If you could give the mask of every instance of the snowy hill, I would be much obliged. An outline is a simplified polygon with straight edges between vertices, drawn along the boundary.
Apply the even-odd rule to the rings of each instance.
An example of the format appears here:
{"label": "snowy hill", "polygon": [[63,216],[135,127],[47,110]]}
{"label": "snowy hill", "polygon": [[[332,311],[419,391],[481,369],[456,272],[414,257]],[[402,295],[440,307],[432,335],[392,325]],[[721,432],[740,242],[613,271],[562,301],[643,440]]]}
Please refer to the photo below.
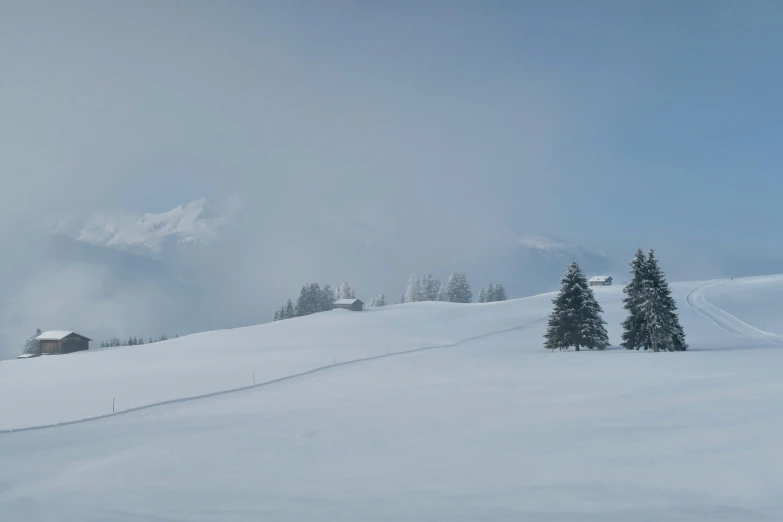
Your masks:
{"label": "snowy hill", "polygon": [[[415,303],[356,313],[337,311],[255,327],[199,334],[151,345],[0,363],[0,413],[0,429],[10,430],[87,419],[71,425],[0,433],[0,510],[3,520],[216,520],[355,521],[378,520],[544,520],[548,521],[769,520],[783,518],[781,416],[783,339],[769,318],[783,316],[783,277],[673,284],[690,352],[655,354],[622,350],[572,353],[545,352],[541,341],[552,295],[486,304]],[[619,342],[622,292],[618,286],[596,289],[614,346]],[[167,401],[171,402],[129,413],[90,420],[111,412],[113,398],[119,412]]]}

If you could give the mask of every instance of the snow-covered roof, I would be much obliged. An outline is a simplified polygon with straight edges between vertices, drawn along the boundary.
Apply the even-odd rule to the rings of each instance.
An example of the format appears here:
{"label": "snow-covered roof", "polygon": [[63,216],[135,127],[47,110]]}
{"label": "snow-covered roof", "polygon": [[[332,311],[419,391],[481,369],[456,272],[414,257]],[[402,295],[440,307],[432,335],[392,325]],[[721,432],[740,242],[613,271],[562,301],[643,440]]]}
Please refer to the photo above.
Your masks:
{"label": "snow-covered roof", "polygon": [[358,299],[340,299],[335,302],[336,305],[350,305],[361,301]]}
{"label": "snow-covered roof", "polygon": [[610,276],[595,276],[591,278],[590,277],[589,282],[605,282],[613,278]]}
{"label": "snow-covered roof", "polygon": [[47,331],[36,337],[36,340],[43,341],[59,341],[73,334],[81,336],[79,337],[84,337],[72,331]]}

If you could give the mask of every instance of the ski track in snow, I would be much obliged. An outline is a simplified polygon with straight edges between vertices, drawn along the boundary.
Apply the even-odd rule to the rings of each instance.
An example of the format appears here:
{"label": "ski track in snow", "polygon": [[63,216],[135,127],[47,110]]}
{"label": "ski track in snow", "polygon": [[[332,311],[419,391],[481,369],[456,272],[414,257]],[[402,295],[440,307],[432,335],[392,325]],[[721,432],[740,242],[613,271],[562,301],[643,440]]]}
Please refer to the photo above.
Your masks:
{"label": "ski track in snow", "polygon": [[42,430],[91,422],[147,410],[154,408],[204,399],[255,389],[268,387],[278,384],[292,381],[319,373],[323,373],[333,369],[356,365],[362,363],[433,350],[455,347],[469,342],[519,330],[547,319],[547,317],[542,317],[518,326],[491,332],[463,339],[452,343],[401,351],[351,360],[315,368],[310,370],[247,386],[219,391],[193,396],[167,400],[127,409],[113,413],[50,424],[0,430],[0,434],[4,434]]}
{"label": "ski track in snow", "polygon": [[718,327],[736,336],[743,337],[748,337],[764,341],[774,345],[778,345],[783,344],[783,335],[766,332],[748,324],[737,317],[718,307],[707,301],[706,296],[707,290],[712,287],[723,284],[730,280],[720,280],[707,283],[691,291],[686,297],[687,304],[693,309],[708,319]]}
{"label": "ski track in snow", "polygon": [[[0,430],[0,434],[5,434],[48,429],[91,422],[159,407],[210,398],[285,383],[327,371],[372,361],[428,351],[459,346],[469,342],[519,330],[547,319],[547,317],[542,317],[518,326],[470,337],[451,343],[395,352],[350,360],[315,368],[311,370],[282,377],[252,385],[152,403],[108,414],[50,424]],[[706,283],[687,294],[686,299],[687,305],[721,329],[739,337],[748,337],[764,341],[774,345],[783,345],[783,335],[766,332],[750,325],[733,315],[707,301],[706,294],[709,288],[725,283],[729,280],[719,280]]]}

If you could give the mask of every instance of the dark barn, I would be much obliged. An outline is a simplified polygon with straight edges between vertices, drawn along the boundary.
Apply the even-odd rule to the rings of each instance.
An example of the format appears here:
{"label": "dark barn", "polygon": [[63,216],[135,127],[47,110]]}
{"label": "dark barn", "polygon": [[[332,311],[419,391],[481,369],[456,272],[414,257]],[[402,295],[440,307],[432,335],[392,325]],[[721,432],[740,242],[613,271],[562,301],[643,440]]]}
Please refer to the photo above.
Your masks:
{"label": "dark barn", "polygon": [[89,349],[89,342],[92,340],[75,332],[67,331],[47,331],[35,338],[39,341],[41,355],[45,355],[66,354]]}
{"label": "dark barn", "polygon": [[363,302],[358,299],[340,299],[334,303],[334,308],[340,309],[344,309],[352,311],[359,311],[359,312],[363,310]]}

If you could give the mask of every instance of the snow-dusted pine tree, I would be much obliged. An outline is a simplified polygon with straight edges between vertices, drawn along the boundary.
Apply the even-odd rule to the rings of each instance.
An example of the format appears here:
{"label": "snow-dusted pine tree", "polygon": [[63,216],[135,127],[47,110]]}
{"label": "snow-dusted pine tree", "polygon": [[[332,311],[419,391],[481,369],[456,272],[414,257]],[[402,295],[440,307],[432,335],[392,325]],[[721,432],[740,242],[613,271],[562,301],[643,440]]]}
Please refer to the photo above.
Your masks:
{"label": "snow-dusted pine tree", "polygon": [[34,334],[25,342],[24,351],[23,353],[28,354],[40,354],[40,343],[36,338],[42,334],[41,329],[37,329],[35,334]]}
{"label": "snow-dusted pine tree", "polygon": [[472,294],[466,275],[462,272],[453,272],[447,282],[445,294],[448,301],[456,303],[470,303],[472,300]]}
{"label": "snow-dusted pine tree", "polygon": [[487,302],[487,292],[486,288],[482,287],[479,292],[478,295],[477,302],[479,303],[483,303]]}
{"label": "snow-dusted pine tree", "polygon": [[382,293],[376,297],[372,299],[370,303],[370,307],[382,307],[387,305],[386,298],[385,300],[385,295]]}
{"label": "snow-dusted pine tree", "polygon": [[321,291],[319,298],[319,311],[328,311],[333,309],[334,305],[334,292],[331,288],[329,284],[325,284]]}
{"label": "snow-dusted pine tree", "polygon": [[356,294],[355,290],[349,283],[345,282],[338,286],[337,291],[337,299],[356,299]]}
{"label": "snow-dusted pine tree", "polygon": [[304,285],[301,289],[300,294],[297,300],[295,307],[295,315],[298,317],[305,316],[313,313],[311,299],[310,301],[309,290],[308,285]]}
{"label": "snow-dusted pine tree", "polygon": [[687,349],[684,332],[679,322],[676,303],[671,294],[670,288],[660,267],[652,249],[647,255],[645,279],[641,294],[642,300],[640,307],[644,322],[644,330],[655,353],[662,349],[670,351],[683,351]]}
{"label": "snow-dusted pine tree", "polygon": [[649,339],[646,334],[643,315],[641,310],[642,294],[647,276],[647,261],[643,251],[639,248],[630,263],[632,277],[630,282],[622,289],[626,296],[623,300],[623,308],[630,313],[622,323],[623,328],[622,341],[621,345],[630,350],[642,348],[646,350],[649,346]]}
{"label": "snow-dusted pine tree", "polygon": [[500,283],[495,286],[494,301],[503,301],[507,300],[507,295],[505,289],[502,284],[501,285]]}
{"label": "snow-dusted pine tree", "polygon": [[417,302],[422,301],[422,285],[421,281],[413,274],[409,278],[404,295],[404,302],[406,303]]}
{"label": "snow-dusted pine tree", "polygon": [[424,301],[438,301],[441,289],[441,284],[438,278],[435,277],[431,274],[427,274],[421,281],[421,299]]}
{"label": "snow-dusted pine tree", "polygon": [[593,292],[589,287],[585,276],[578,264],[574,261],[568,267],[564,276],[561,280],[561,290],[553,301],[554,309],[549,317],[545,339],[545,347],[551,349],[567,349],[572,345],[578,352],[582,346],[591,349],[596,348],[600,350],[608,346],[608,336],[601,315],[603,311],[595,299]]}
{"label": "snow-dusted pine tree", "polygon": [[291,299],[289,299],[286,304],[284,308],[284,313],[285,317],[282,318],[284,319],[288,319],[292,318],[296,316],[295,308],[293,303]]}

